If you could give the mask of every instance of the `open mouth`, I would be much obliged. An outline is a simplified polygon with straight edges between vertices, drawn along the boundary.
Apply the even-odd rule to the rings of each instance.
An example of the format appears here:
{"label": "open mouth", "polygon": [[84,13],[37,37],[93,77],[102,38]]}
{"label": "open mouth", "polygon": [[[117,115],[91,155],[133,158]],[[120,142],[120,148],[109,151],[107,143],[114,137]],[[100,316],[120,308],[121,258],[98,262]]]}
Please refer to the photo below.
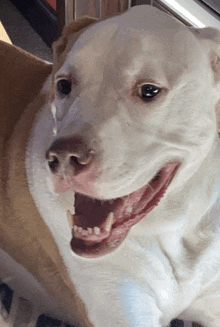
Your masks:
{"label": "open mouth", "polygon": [[75,195],[75,214],[68,213],[68,218],[71,222],[72,228],[72,233],[71,248],[76,254],[85,257],[98,257],[104,255],[113,251],[122,243],[132,226],[136,224],[150,212],[159,202],[164,195],[177,170],[179,163],[167,163],[154,177],[148,184],[133,192],[125,196],[111,200],[103,200],[93,199],[87,196],[77,193]]}

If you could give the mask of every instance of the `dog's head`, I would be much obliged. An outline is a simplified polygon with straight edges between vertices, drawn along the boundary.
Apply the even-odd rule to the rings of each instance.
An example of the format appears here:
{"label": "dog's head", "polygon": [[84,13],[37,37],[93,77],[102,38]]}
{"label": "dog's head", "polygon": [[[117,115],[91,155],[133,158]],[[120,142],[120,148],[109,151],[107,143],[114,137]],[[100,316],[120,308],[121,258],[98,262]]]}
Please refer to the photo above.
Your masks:
{"label": "dog's head", "polygon": [[68,217],[73,225],[71,246],[74,252],[80,255],[90,257],[102,255],[113,250],[122,242],[133,225],[150,217],[158,222],[161,218],[151,214],[160,208],[160,212],[167,211],[171,216],[169,195],[177,194],[184,187],[201,165],[212,147],[217,134],[215,108],[219,98],[219,71],[218,32],[212,29],[196,30],[188,28],[170,16],[150,6],[137,6],[121,15],[97,22],[87,18],[73,23],[64,30],[63,35],[54,46],[55,59],[51,97],[51,105],[54,122],[54,137],[45,151],[52,187],[55,193],[63,197],[68,189],[73,189],[75,193],[75,214],[68,212]]}

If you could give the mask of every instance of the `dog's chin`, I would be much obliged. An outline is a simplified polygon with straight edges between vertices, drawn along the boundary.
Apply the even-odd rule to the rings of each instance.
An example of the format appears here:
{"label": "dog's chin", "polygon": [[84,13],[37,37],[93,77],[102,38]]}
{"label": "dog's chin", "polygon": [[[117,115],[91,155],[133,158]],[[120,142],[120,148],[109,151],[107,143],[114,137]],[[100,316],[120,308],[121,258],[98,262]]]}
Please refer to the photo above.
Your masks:
{"label": "dog's chin", "polygon": [[75,215],[68,214],[73,227],[72,232],[71,248],[77,255],[90,258],[100,257],[113,251],[122,243],[133,225],[137,224],[141,220],[160,202],[173,178],[180,164],[179,161],[165,164],[149,183],[137,190],[123,197],[105,201],[96,199],[77,193],[75,195]]}

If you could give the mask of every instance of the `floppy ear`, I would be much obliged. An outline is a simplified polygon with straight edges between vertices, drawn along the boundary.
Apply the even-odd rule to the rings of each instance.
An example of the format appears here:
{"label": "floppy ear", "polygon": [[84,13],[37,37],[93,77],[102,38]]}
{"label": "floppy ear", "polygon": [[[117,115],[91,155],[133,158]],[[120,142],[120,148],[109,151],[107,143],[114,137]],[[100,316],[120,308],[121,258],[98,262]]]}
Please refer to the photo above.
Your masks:
{"label": "floppy ear", "polygon": [[220,82],[220,30],[213,28],[210,27],[206,28],[196,29],[192,28],[191,30],[204,46],[204,48],[208,53],[210,60],[211,67],[213,71],[214,77],[214,79],[216,83]]}
{"label": "floppy ear", "polygon": [[[219,91],[219,99],[220,97],[220,30],[213,28],[207,27],[209,28],[196,29],[192,28],[191,30],[204,46],[204,48],[208,53],[210,59],[210,63],[213,73],[214,77],[214,81],[218,91]],[[220,98],[216,105],[217,129],[220,134]]]}
{"label": "floppy ear", "polygon": [[[82,32],[86,29],[85,28],[92,24],[93,24],[98,21],[98,19],[86,16],[72,22],[66,26],[65,26],[63,30],[60,38],[52,44],[54,59],[52,73],[52,77],[51,81],[53,86],[54,84],[54,76],[55,72],[59,70],[59,69],[62,65],[63,64],[68,53],[71,49],[74,43]],[[55,87],[51,87],[50,101],[52,102],[54,100],[55,94]]]}
{"label": "floppy ear", "polygon": [[57,70],[61,65],[64,61],[64,59],[71,48],[74,42],[78,37],[83,30],[88,26],[98,21],[98,19],[86,16],[72,22],[66,26],[65,26],[59,39],[53,43],[54,63],[54,69]]}

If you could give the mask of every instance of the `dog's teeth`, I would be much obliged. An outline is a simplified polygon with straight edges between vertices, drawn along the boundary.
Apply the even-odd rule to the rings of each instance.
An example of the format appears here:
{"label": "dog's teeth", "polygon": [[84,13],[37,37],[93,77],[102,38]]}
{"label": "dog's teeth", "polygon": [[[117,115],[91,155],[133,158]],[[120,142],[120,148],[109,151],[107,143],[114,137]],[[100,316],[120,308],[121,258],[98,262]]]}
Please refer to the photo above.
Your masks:
{"label": "dog's teeth", "polygon": [[74,218],[78,216],[75,214],[73,214],[72,217],[73,225],[77,224],[76,223]]}
{"label": "dog's teeth", "polygon": [[105,231],[109,232],[111,229],[113,222],[114,217],[114,213],[112,212],[110,212],[107,217],[105,221],[102,226]]}
{"label": "dog's teeth", "polygon": [[132,207],[130,205],[127,209],[127,212],[130,213],[132,212]]}
{"label": "dog's teeth", "polygon": [[67,217],[69,225],[71,229],[74,227],[73,215],[71,214],[70,210],[67,210]]}
{"label": "dog's teeth", "polygon": [[[70,225],[74,232],[76,232],[80,233],[84,236],[93,234],[98,235],[99,235],[101,231],[100,227],[94,226],[96,227],[90,228],[92,227],[88,227],[86,230],[81,227],[77,226],[75,222],[74,221],[74,216],[76,215],[72,215],[70,211],[68,209],[67,214],[68,221]],[[107,217],[105,221],[101,226],[105,231],[109,232],[111,229],[113,222],[114,216],[113,212],[110,212]]]}
{"label": "dog's teeth", "polygon": [[95,234],[98,235],[100,234],[100,228],[98,227],[94,227],[93,229]]}

